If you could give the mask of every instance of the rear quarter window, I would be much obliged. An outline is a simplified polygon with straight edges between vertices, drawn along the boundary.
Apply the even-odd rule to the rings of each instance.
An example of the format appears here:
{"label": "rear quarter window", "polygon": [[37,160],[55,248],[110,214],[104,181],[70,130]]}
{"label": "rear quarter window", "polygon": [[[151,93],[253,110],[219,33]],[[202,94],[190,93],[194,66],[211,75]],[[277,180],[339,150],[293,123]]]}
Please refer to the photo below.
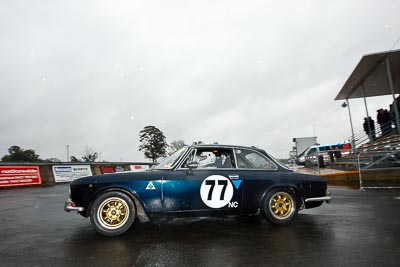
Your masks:
{"label": "rear quarter window", "polygon": [[269,159],[262,155],[254,151],[243,149],[236,149],[235,151],[237,159],[238,167],[238,168],[247,169],[273,170],[276,170],[277,168],[276,164]]}

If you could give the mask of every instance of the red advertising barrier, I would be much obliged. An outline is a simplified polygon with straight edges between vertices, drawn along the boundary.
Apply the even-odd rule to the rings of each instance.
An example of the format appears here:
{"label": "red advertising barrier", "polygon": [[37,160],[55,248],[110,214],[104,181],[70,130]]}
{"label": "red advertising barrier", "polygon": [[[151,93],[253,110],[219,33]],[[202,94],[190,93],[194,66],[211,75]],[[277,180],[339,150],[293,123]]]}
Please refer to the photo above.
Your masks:
{"label": "red advertising barrier", "polygon": [[114,167],[110,167],[102,166],[100,169],[102,174],[109,173],[114,173],[115,171]]}
{"label": "red advertising barrier", "polygon": [[31,185],[40,184],[42,183],[40,175],[38,166],[0,166],[0,187],[16,186]]}

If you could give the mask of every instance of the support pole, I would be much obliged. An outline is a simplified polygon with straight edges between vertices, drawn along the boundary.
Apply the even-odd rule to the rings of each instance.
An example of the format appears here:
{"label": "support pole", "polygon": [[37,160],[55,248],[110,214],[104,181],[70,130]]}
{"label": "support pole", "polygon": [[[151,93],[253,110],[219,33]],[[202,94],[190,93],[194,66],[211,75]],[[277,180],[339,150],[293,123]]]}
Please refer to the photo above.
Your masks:
{"label": "support pole", "polygon": [[361,86],[362,88],[364,103],[366,111],[367,123],[367,124],[369,131],[368,136],[370,140],[371,143],[375,141],[373,137],[375,135],[373,134],[375,131],[375,126],[373,130],[372,127],[370,124],[369,117],[370,117],[369,115],[365,93],[364,82],[362,82]]}
{"label": "support pole", "polygon": [[348,109],[350,121],[352,135],[352,139],[353,153],[356,153],[357,151],[355,142],[355,138],[352,119],[351,113],[349,100],[347,98],[346,101]]}
{"label": "support pole", "polygon": [[367,119],[369,116],[369,114],[367,104],[365,93],[364,83],[364,81],[361,85],[363,93],[364,103],[366,111]]}
{"label": "support pole", "polygon": [[71,145],[66,145],[67,153],[67,161],[65,162],[69,162],[70,161],[69,158],[69,146]]}
{"label": "support pole", "polygon": [[386,64],[386,67],[388,79],[389,84],[391,92],[393,97],[394,102],[394,107],[396,119],[396,124],[397,130],[400,136],[400,132],[399,115],[398,104],[396,100],[395,95],[393,83],[392,77],[390,69],[390,63],[388,58],[387,55],[385,60]]}

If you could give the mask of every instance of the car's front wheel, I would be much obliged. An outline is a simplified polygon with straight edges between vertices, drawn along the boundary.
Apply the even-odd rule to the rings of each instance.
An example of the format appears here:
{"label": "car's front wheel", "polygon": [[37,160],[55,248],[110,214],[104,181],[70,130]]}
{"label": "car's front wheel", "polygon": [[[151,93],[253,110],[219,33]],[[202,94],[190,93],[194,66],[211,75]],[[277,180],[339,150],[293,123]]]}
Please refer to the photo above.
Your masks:
{"label": "car's front wheel", "polygon": [[136,212],[135,204],[131,198],[125,194],[121,192],[111,191],[113,192],[108,192],[101,195],[94,201],[91,209],[90,216],[91,223],[95,230],[104,235],[109,236],[115,236],[120,235],[127,231],[132,225],[135,220]]}
{"label": "car's front wheel", "polygon": [[261,209],[262,213],[266,219],[274,224],[279,225],[284,225],[290,223],[296,216],[298,211],[297,206],[296,198],[292,191],[286,188],[277,188],[268,192],[266,196],[263,201]]}

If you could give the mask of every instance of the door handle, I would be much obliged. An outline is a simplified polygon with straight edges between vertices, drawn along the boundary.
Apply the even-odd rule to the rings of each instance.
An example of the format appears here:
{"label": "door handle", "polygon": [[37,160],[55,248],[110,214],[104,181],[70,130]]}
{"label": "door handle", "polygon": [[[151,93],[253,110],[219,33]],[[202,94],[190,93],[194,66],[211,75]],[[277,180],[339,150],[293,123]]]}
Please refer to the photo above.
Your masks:
{"label": "door handle", "polygon": [[230,174],[229,177],[231,179],[239,179],[239,175],[235,174]]}

